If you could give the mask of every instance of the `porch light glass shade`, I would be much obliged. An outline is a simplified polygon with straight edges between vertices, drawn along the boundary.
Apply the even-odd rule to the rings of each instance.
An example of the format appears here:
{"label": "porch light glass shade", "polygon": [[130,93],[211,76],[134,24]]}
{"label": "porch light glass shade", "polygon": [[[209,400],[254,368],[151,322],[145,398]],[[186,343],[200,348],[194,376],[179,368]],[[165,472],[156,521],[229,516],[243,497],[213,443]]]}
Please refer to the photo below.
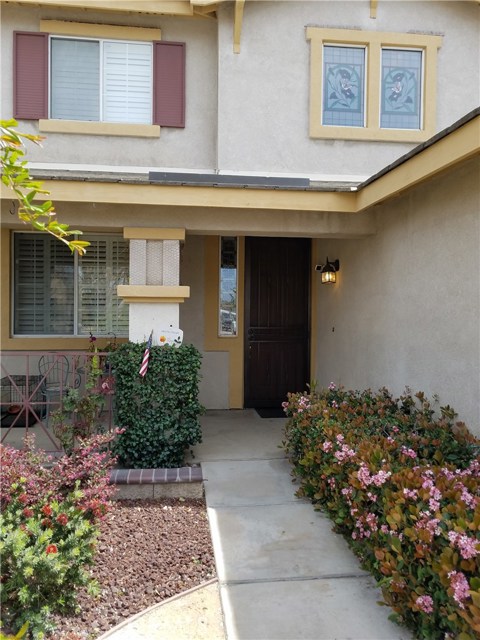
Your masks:
{"label": "porch light glass shade", "polygon": [[340,265],[339,260],[329,260],[327,256],[325,264],[316,266],[316,270],[320,271],[322,284],[332,284],[336,283],[336,274],[339,270]]}
{"label": "porch light glass shade", "polygon": [[333,269],[332,271],[326,271],[321,273],[321,280],[322,284],[327,283],[335,283],[336,281],[336,273]]}

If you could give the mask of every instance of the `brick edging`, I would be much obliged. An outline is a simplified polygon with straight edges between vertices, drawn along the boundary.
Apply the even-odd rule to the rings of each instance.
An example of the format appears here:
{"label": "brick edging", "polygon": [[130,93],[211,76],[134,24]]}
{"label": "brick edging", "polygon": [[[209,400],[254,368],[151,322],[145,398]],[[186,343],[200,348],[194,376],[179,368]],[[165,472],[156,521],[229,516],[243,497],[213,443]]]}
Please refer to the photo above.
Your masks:
{"label": "brick edging", "polygon": [[202,470],[200,466],[192,467],[168,468],[146,469],[112,469],[110,476],[110,484],[127,485],[160,484],[203,482]]}

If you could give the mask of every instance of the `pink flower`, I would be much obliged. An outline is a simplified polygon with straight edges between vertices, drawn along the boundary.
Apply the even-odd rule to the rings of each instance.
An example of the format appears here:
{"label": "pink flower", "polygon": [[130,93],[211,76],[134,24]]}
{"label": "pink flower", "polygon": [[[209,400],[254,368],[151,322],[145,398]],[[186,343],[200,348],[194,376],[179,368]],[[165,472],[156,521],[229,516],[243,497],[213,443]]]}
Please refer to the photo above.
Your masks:
{"label": "pink flower", "polygon": [[463,573],[455,571],[448,572],[448,576],[450,579],[450,584],[454,592],[453,597],[456,602],[461,609],[464,609],[463,601],[469,597],[469,591],[470,589],[468,581]]}
{"label": "pink flower", "polygon": [[416,600],[415,602],[417,606],[418,606],[420,610],[426,613],[432,613],[433,611],[433,600],[430,595],[426,595],[422,596],[419,596]]}
{"label": "pink flower", "polygon": [[411,448],[407,448],[403,445],[401,449],[401,453],[406,456],[412,458],[416,458],[417,456],[416,452],[412,449]]}
{"label": "pink flower", "polygon": [[380,486],[384,484],[385,484],[392,474],[390,471],[386,472],[382,470],[380,470],[376,475],[372,476],[371,480],[375,486]]}
{"label": "pink flower", "polygon": [[328,389],[331,391],[337,390],[335,389],[337,388],[334,382],[332,382],[328,385]]}
{"label": "pink flower", "polygon": [[[334,455],[336,459],[342,462],[343,461],[349,458],[351,458],[355,456],[355,451],[344,444],[341,448],[341,451],[336,451]],[[338,435],[337,438],[338,440]]]}
{"label": "pink flower", "polygon": [[372,531],[377,531],[378,529],[378,519],[376,515],[372,513],[368,513],[366,517],[366,521]]}
{"label": "pink flower", "polygon": [[460,551],[460,553],[463,559],[469,559],[474,557],[479,554],[477,547],[480,543],[465,534],[461,534],[455,531],[451,531],[448,533],[448,537],[453,546],[456,546]]}
{"label": "pink flower", "polygon": [[418,496],[418,492],[415,490],[409,490],[408,488],[404,488],[403,491],[404,496],[408,498],[416,499]]}
{"label": "pink flower", "polygon": [[331,451],[333,444],[332,446],[332,442],[328,441],[325,441],[322,446],[322,448],[324,452],[328,452]]}
{"label": "pink flower", "polygon": [[357,472],[357,476],[363,488],[364,488],[370,485],[372,481],[370,473],[368,467],[364,464],[362,464]]}

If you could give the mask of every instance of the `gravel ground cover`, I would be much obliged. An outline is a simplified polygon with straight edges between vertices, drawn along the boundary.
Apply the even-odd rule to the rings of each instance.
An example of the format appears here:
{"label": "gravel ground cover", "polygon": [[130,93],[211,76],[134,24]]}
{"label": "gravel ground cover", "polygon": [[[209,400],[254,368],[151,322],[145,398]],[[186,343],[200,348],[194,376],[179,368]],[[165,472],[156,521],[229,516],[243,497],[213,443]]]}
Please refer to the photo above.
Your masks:
{"label": "gravel ground cover", "polygon": [[126,619],[150,606],[200,584],[215,576],[214,556],[204,500],[166,498],[161,500],[114,500],[112,508],[101,525],[101,533],[98,541],[95,562],[90,569],[91,575],[99,582],[100,596],[93,598],[81,590],[79,598],[80,614],[69,617],[55,617],[57,628],[54,634],[48,637],[52,640],[92,640]]}

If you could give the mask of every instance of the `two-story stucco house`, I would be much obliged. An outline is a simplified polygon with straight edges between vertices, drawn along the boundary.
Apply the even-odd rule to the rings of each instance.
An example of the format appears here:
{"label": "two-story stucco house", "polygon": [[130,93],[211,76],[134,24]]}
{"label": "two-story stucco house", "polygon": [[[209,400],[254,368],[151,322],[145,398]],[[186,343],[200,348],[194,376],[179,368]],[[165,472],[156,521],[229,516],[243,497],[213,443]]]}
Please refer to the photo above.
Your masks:
{"label": "two-story stucco house", "polygon": [[[177,327],[203,352],[201,399],[207,408],[278,407],[288,391],[303,390],[311,380],[357,388],[386,386],[400,394],[407,384],[453,406],[474,432],[479,433],[480,348],[479,171],[480,22],[478,1],[401,1],[125,0],[121,2],[62,0],[1,1],[1,118],[16,117],[20,130],[45,135],[44,146],[27,148],[32,173],[44,181],[62,221],[82,230],[91,244],[85,257],[72,256],[59,242],[29,230],[17,220],[10,192],[1,191],[1,346],[3,350],[75,350],[87,348],[89,333],[144,341],[153,329],[154,344],[164,328]],[[325,273],[328,258],[335,282]]]}

